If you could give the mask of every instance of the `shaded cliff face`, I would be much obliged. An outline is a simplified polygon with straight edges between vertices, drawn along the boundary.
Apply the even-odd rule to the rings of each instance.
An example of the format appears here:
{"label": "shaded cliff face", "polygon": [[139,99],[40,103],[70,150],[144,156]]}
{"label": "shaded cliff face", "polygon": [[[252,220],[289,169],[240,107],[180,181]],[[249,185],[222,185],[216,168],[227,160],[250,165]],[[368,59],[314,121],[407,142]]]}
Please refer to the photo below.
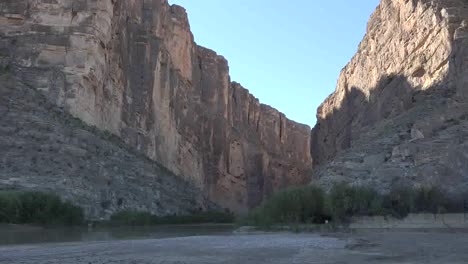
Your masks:
{"label": "shaded cliff face", "polygon": [[281,187],[308,182],[312,161],[310,154],[310,128],[289,120],[277,110],[262,104],[239,84],[230,81],[227,61],[212,51],[195,45],[185,10],[177,6],[169,6],[166,0],[66,0],[38,1],[16,0],[0,3],[0,63],[8,65],[17,81],[40,91],[54,104],[89,124],[117,135],[128,144],[200,188],[215,202],[238,212],[259,204],[264,197]]}
{"label": "shaded cliff face", "polygon": [[435,184],[457,193],[466,191],[468,180],[468,144],[467,123],[468,109],[467,105],[468,77],[468,2],[452,0],[425,1],[383,0],[369,21],[367,33],[360,45],[357,53],[340,74],[336,90],[320,107],[317,114],[318,122],[312,133],[312,152],[315,164],[320,166],[315,173],[316,180],[328,186],[334,181],[346,181],[371,184],[384,189],[395,184]]}

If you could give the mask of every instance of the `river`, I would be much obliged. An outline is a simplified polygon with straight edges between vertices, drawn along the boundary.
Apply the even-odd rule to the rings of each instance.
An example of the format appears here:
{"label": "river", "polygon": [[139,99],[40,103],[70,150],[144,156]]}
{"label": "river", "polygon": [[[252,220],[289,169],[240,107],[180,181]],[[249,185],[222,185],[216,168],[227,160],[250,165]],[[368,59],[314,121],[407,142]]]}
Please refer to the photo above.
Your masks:
{"label": "river", "polygon": [[340,263],[345,264],[378,263],[428,263],[433,264],[446,263],[455,264],[468,263],[468,237],[466,232],[448,230],[440,231],[428,230],[424,231],[398,230],[373,230],[345,233],[316,234],[312,233],[243,233],[233,232],[233,226],[221,225],[181,226],[169,226],[130,228],[66,228],[44,229],[33,226],[0,226],[0,264],[155,264],[243,264]]}
{"label": "river", "polygon": [[92,228],[82,227],[66,227],[46,228],[34,226],[20,225],[0,225],[0,245],[11,245],[25,244],[48,243],[75,242],[111,241],[116,240],[153,239],[194,236],[201,235],[225,235],[232,234],[235,228],[232,224],[207,224],[205,225],[174,225],[160,226],[138,227],[96,227]]}

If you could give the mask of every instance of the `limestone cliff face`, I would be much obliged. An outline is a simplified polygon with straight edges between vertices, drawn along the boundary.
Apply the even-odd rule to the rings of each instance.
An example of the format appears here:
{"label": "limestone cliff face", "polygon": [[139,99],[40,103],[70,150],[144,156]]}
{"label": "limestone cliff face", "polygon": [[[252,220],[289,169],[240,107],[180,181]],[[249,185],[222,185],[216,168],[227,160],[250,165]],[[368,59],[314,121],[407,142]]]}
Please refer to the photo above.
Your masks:
{"label": "limestone cliff face", "polygon": [[341,72],[336,90],[320,107],[317,114],[318,123],[313,130],[312,151],[315,165],[320,165],[316,172],[316,180],[328,184],[332,181],[343,181],[364,182],[384,187],[397,183],[434,184],[453,190],[464,191],[468,182],[468,144],[467,124],[468,58],[468,2],[459,0],[412,0],[382,0],[369,21],[367,33],[360,45],[357,53]]}
{"label": "limestone cliff face", "polygon": [[42,0],[36,1],[17,0],[0,3],[0,63],[9,66],[17,81],[41,91],[51,102],[84,121],[102,130],[108,130],[151,159],[160,163],[176,174],[202,189],[214,201],[237,212],[259,204],[264,196],[279,188],[308,181],[312,161],[310,153],[310,128],[289,120],[277,110],[262,104],[239,84],[230,81],[227,60],[212,51],[196,45],[191,34],[186,13],[182,7],[168,5],[167,0]]}
{"label": "limestone cliff face", "polygon": [[53,192],[83,208],[88,219],[106,219],[112,214],[121,210],[142,210],[158,215],[186,214],[193,211],[218,208],[209,201],[201,190],[130,148],[117,137],[86,125],[81,121],[49,102],[36,90],[14,80],[9,73],[0,72],[0,79],[0,171],[0,190],[19,190]]}

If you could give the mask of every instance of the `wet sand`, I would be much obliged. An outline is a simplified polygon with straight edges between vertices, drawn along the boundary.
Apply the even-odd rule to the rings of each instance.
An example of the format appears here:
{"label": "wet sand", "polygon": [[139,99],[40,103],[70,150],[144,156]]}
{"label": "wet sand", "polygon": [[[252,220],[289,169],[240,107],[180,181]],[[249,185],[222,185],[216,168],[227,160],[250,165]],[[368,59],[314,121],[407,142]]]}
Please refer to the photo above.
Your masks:
{"label": "wet sand", "polygon": [[404,263],[468,263],[468,233],[462,232],[436,232],[394,231],[388,232],[372,230],[349,234],[343,233],[323,235],[313,234],[297,234],[285,233],[200,236],[139,240],[43,244],[0,247],[0,263],[17,264],[52,264],[57,263],[84,264],[109,264],[113,263],[126,264],[142,264],[153,263],[176,264],[191,263],[195,264],[210,263],[242,264],[259,263],[273,264],[278,263]]}

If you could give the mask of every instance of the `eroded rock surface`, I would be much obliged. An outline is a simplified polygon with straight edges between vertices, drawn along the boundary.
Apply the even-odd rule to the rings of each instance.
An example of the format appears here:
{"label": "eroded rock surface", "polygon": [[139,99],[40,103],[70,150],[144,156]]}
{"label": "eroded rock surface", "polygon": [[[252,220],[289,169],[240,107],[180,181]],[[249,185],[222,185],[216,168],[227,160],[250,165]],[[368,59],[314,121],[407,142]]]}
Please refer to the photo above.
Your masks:
{"label": "eroded rock surface", "polygon": [[91,219],[105,219],[115,212],[126,209],[147,211],[159,215],[186,214],[195,210],[216,209],[215,205],[209,202],[201,191],[163,167],[131,149],[117,137],[86,125],[49,102],[36,90],[15,81],[8,75],[0,75],[0,162],[0,190],[19,190],[53,192],[83,208],[87,217]]}
{"label": "eroded rock surface", "polygon": [[41,91],[49,101],[89,124],[117,135],[129,145],[199,188],[218,204],[239,212],[259,204],[263,198],[281,187],[309,182],[312,161],[310,154],[310,127],[291,121],[275,109],[262,104],[239,84],[230,81],[227,60],[212,51],[196,45],[191,34],[186,13],[182,7],[170,6],[166,0],[58,0],[46,1],[11,0],[0,3],[0,63],[7,66],[18,82]]}
{"label": "eroded rock surface", "polygon": [[341,73],[336,90],[320,107],[317,114],[318,123],[313,130],[312,153],[315,165],[320,165],[315,174],[316,181],[328,186],[336,180],[375,185],[381,190],[396,184],[437,185],[455,193],[466,192],[468,185],[468,113],[467,95],[468,87],[468,2],[459,0],[418,1],[383,0],[369,21],[367,33],[360,45],[357,53]]}

